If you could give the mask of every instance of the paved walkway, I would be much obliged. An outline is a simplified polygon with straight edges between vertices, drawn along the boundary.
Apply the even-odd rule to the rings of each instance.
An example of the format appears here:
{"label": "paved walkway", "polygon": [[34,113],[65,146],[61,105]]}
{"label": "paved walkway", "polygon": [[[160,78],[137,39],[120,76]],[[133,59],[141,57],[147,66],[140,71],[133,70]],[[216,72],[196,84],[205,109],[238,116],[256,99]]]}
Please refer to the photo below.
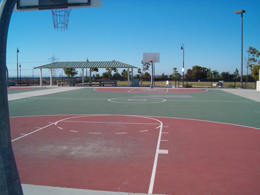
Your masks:
{"label": "paved walkway", "polygon": [[79,87],[55,87],[51,88],[48,88],[48,89],[32,91],[19,93],[12,94],[8,94],[8,101],[16,100],[21,99],[32,97],[46,95],[56,93],[62,92],[75,90],[80,89],[82,89]]}
{"label": "paved walkway", "polygon": [[78,189],[64,188],[56,187],[40,186],[34,185],[22,184],[24,195],[146,195],[144,194],[136,193],[118,192],[110,192],[102,191],[88,190]]}
{"label": "paved walkway", "polygon": [[255,101],[260,102],[260,91],[258,91],[251,89],[222,89],[223,91],[231,93],[242,97],[250,99]]}

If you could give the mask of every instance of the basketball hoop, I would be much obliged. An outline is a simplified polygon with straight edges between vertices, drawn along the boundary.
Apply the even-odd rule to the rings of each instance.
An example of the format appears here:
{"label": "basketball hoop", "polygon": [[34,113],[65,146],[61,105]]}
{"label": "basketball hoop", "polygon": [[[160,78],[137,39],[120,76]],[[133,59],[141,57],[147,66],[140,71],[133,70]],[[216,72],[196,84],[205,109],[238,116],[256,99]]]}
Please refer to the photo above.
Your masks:
{"label": "basketball hoop", "polygon": [[67,30],[68,28],[69,19],[69,15],[71,11],[71,9],[58,9],[56,10],[51,10],[52,14],[54,29],[57,30],[61,29],[62,30]]}

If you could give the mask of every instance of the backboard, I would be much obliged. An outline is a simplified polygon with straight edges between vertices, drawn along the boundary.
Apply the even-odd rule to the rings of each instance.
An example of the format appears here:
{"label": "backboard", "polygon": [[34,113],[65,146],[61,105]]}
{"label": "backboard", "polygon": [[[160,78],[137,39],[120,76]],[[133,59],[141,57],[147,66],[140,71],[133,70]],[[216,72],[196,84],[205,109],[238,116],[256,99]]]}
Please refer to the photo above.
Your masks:
{"label": "backboard", "polygon": [[160,53],[143,53],[143,60],[144,64],[146,62],[151,62],[151,61],[155,63],[159,63],[160,61]]}
{"label": "backboard", "polygon": [[61,9],[65,9],[84,8],[88,8],[101,7],[102,3],[102,0],[17,0],[17,4],[15,5],[14,12],[25,11],[31,11],[44,10]]}

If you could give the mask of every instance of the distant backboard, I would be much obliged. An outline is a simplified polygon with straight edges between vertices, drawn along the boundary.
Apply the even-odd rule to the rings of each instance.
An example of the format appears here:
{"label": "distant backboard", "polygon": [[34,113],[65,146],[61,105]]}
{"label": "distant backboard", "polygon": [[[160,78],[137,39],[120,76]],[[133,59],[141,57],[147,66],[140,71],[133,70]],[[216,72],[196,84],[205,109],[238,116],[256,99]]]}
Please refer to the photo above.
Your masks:
{"label": "distant backboard", "polygon": [[102,0],[17,0],[17,4],[15,5],[14,12],[25,11],[47,10],[56,9],[67,9],[82,8],[86,8],[101,7],[102,3]]}
{"label": "distant backboard", "polygon": [[152,62],[150,61],[157,63],[161,62],[160,61],[160,53],[143,53],[143,60],[144,64],[146,62]]}

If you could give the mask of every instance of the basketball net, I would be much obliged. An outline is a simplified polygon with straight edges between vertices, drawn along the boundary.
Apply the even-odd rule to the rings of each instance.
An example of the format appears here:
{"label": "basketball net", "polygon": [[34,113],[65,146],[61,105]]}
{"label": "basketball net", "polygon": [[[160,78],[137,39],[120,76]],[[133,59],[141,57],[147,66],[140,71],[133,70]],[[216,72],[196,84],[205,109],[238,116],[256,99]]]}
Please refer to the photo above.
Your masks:
{"label": "basketball net", "polygon": [[56,10],[51,10],[52,14],[54,29],[57,30],[67,30],[68,28],[69,19],[69,15],[71,11],[71,9],[58,9]]}

